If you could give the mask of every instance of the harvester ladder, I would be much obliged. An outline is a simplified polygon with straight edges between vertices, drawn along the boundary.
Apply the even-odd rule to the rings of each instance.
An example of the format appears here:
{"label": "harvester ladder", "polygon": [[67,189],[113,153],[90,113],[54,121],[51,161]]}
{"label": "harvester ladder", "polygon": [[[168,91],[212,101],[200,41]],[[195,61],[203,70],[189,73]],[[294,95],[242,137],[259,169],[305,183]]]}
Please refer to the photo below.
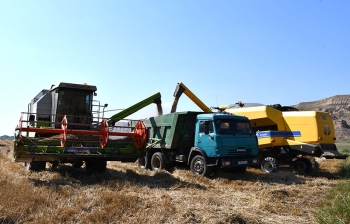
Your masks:
{"label": "harvester ladder", "polygon": [[102,121],[103,117],[101,114],[102,113],[101,111],[101,107],[104,107],[100,105],[100,101],[96,100],[93,100],[92,105],[92,118],[93,116],[92,126],[95,127],[93,126],[98,126],[98,124]]}

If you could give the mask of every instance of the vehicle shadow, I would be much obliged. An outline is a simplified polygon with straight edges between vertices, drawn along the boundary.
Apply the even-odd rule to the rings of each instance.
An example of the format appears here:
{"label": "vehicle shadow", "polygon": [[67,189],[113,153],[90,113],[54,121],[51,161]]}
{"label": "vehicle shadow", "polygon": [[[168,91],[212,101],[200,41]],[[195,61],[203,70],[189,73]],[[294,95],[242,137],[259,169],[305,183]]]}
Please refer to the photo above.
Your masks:
{"label": "vehicle shadow", "polygon": [[52,188],[60,188],[60,186],[70,186],[76,188],[87,186],[98,185],[121,186],[132,184],[141,187],[156,188],[167,189],[177,188],[188,187],[202,189],[206,189],[206,186],[201,184],[188,182],[175,177],[170,173],[166,171],[148,172],[137,172],[139,168],[133,169],[127,169],[123,171],[107,168],[106,172],[100,173],[97,172],[93,173],[87,173],[84,168],[74,168],[69,165],[60,165],[59,169],[48,169],[42,172],[52,172],[60,176],[55,175],[55,178],[51,178],[50,180],[43,180],[31,177],[28,179],[33,182],[35,186],[46,186]]}

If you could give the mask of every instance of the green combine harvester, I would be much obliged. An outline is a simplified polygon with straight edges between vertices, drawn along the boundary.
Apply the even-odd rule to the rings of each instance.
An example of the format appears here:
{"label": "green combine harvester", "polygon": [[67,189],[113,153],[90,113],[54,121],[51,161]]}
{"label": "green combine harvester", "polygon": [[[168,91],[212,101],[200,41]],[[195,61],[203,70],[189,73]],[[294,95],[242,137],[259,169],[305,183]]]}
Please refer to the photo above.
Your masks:
{"label": "green combine harvester", "polygon": [[139,158],[145,156],[146,151],[145,147],[147,139],[147,129],[142,120],[127,120],[126,117],[147,106],[153,103],[157,104],[159,112],[161,107],[161,94],[157,93],[122,111],[109,118],[104,118],[104,114],[107,104],[101,105],[99,101],[93,100],[97,90],[96,86],[82,84],[60,83],[57,85],[52,85],[50,90],[42,90],[28,105],[28,112],[22,113],[19,124],[16,128],[16,132],[14,142],[14,158],[16,162],[25,162],[27,170],[45,170],[47,161],[54,167],[61,163],[71,163],[73,167],[78,168],[85,164],[87,172],[102,172],[106,170],[107,161],[113,161],[134,162]]}

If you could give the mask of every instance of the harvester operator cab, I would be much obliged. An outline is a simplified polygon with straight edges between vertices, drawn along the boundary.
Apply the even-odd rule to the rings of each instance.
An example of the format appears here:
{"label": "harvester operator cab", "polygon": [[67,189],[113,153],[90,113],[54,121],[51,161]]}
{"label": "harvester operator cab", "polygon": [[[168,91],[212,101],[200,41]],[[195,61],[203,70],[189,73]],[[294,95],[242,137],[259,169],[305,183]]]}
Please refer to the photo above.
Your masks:
{"label": "harvester operator cab", "polygon": [[69,129],[89,129],[93,121],[93,96],[96,96],[97,87],[84,84],[59,83],[58,85],[52,85],[49,90],[43,90],[32,99],[28,106],[28,119],[30,122],[31,127],[42,128],[49,128],[51,127],[60,128],[60,124],[64,116],[66,116]]}
{"label": "harvester operator cab", "polygon": [[50,91],[52,96],[52,121],[61,122],[65,114],[67,119],[69,129],[90,129],[90,125],[92,124],[92,116],[93,98],[97,89],[96,86],[91,86],[84,84],[84,85],[64,83],[60,83],[56,86],[52,86]]}

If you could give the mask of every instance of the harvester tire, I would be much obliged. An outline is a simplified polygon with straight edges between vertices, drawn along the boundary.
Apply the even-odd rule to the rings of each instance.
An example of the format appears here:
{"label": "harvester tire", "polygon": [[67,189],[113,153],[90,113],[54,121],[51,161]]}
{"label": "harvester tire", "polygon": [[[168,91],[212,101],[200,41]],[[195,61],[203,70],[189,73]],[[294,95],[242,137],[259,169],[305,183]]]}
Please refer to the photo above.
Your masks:
{"label": "harvester tire", "polygon": [[192,160],[190,165],[190,169],[192,173],[202,176],[210,176],[213,172],[213,167],[207,165],[206,161],[203,156],[199,155],[196,155]]}
{"label": "harvester tire", "polygon": [[36,171],[40,171],[45,170],[46,166],[46,162],[44,161],[34,161],[32,162],[27,162],[25,163],[26,167],[27,170]]}
{"label": "harvester tire", "polygon": [[263,172],[270,173],[277,172],[279,167],[279,163],[278,162],[275,158],[271,157],[265,157],[262,162],[261,165],[261,169]]}
{"label": "harvester tire", "polygon": [[151,158],[150,154],[148,153],[147,152],[145,156],[138,159],[138,167],[142,169],[148,169],[150,168]]}
{"label": "harvester tire", "polygon": [[151,160],[151,167],[153,171],[161,170],[166,168],[166,164],[164,156],[161,152],[157,152],[153,154]]}
{"label": "harvester tire", "polygon": [[294,171],[299,174],[310,174],[312,170],[312,164],[310,160],[306,158],[302,157],[303,158],[298,158],[294,163]]}
{"label": "harvester tire", "polygon": [[80,167],[84,164],[83,163],[82,161],[75,161],[73,162],[72,163],[72,167],[75,168],[82,168]]}
{"label": "harvester tire", "polygon": [[107,161],[103,160],[99,161],[86,161],[85,164],[86,168],[86,172],[89,173],[97,172],[101,173],[106,171]]}

